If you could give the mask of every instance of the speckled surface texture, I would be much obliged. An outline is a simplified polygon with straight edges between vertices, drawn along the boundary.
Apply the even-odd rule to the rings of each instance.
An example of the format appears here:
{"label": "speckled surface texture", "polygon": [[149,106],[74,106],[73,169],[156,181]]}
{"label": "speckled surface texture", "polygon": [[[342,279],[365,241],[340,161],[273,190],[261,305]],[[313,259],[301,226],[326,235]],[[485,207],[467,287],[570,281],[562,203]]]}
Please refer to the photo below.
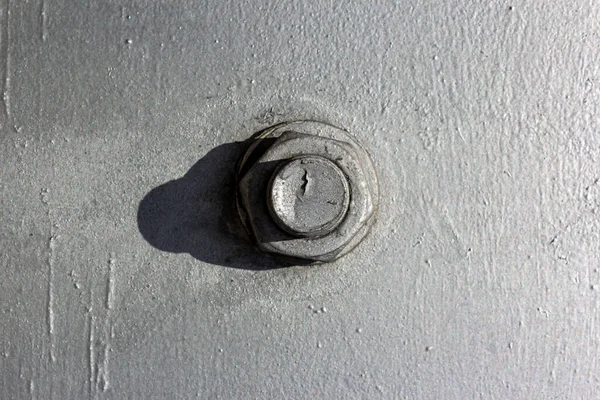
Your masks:
{"label": "speckled surface texture", "polygon": [[[594,1],[324,1],[131,1],[0,0],[0,248],[0,399],[170,398],[235,399],[519,399],[548,398],[591,399],[600,396],[600,118],[600,6]],[[314,267],[260,268],[274,265],[232,234],[231,175],[246,138],[275,122],[312,118],[346,128],[369,150],[378,169],[382,192],[378,224],[358,249],[335,263]]]}

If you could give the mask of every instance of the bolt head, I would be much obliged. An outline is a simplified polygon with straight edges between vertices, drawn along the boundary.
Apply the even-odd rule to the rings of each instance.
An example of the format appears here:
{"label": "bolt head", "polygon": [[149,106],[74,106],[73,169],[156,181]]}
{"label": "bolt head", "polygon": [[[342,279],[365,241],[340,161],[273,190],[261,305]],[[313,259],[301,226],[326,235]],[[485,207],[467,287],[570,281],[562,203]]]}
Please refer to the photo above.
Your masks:
{"label": "bolt head", "polygon": [[268,189],[267,198],[270,214],[279,227],[292,235],[300,237],[318,237],[330,233],[338,226],[346,214],[350,200],[350,188],[346,177],[343,172],[333,161],[318,155],[305,155],[294,158],[287,162],[283,162],[272,177]]}
{"label": "bolt head", "polygon": [[312,262],[325,262],[334,260],[353,249],[367,234],[375,219],[379,195],[375,171],[369,156],[347,132],[333,126],[312,121],[301,121],[274,126],[260,134],[241,161],[239,170],[238,209],[243,222],[261,250],[294,259]]}

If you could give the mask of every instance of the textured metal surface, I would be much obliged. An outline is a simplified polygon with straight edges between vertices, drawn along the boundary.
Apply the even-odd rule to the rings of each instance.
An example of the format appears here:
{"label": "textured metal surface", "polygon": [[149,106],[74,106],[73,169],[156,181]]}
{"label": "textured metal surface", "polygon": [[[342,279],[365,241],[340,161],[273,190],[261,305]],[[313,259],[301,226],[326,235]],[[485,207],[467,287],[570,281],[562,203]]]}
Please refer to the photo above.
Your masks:
{"label": "textured metal surface", "polygon": [[[600,53],[600,5],[585,0],[447,1],[293,1],[1,0],[0,11],[0,399],[175,398],[226,399],[537,399],[594,399],[599,397],[600,295]],[[237,227],[228,225],[236,183],[229,180],[246,148],[240,142],[274,123],[302,119],[322,120],[349,130],[371,152],[381,183],[380,219],[361,245],[346,257],[325,266],[263,269],[274,264],[237,237]]]}

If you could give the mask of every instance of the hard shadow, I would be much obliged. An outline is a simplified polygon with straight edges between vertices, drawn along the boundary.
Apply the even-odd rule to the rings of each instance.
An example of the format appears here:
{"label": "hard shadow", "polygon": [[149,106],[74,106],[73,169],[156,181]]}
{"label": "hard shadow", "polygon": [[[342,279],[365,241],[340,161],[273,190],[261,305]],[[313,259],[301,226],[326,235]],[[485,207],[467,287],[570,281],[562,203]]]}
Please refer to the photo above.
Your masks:
{"label": "hard shadow", "polygon": [[168,182],[153,189],[143,198],[139,205],[137,218],[139,230],[146,241],[159,250],[174,253],[188,253],[198,260],[212,264],[241,269],[253,270],[270,269],[288,266],[285,262],[270,255],[257,250],[248,239],[245,230],[237,214],[235,198],[236,190],[236,170],[238,161],[249,146],[248,142],[235,142],[218,146],[209,152],[192,167],[182,178]]}

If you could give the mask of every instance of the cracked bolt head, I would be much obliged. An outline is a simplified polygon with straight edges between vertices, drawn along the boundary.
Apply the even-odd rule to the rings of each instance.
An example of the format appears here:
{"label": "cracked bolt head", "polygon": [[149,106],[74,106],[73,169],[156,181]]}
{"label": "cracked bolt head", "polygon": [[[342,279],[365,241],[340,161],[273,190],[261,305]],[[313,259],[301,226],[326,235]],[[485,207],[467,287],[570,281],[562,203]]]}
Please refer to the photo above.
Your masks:
{"label": "cracked bolt head", "polygon": [[350,193],[348,181],[342,170],[332,161],[320,156],[310,155],[305,155],[293,159],[282,164],[271,178],[267,199],[270,213],[276,223],[284,230],[294,236],[303,237],[318,237],[330,233],[338,226],[346,214],[350,199]]}
{"label": "cracked bolt head", "polygon": [[367,234],[375,219],[379,196],[376,174],[371,160],[367,153],[347,132],[333,126],[313,121],[299,121],[277,125],[258,134],[240,162],[238,173],[238,210],[244,224],[258,246],[261,250],[303,262],[326,262],[335,260],[353,249]]}

